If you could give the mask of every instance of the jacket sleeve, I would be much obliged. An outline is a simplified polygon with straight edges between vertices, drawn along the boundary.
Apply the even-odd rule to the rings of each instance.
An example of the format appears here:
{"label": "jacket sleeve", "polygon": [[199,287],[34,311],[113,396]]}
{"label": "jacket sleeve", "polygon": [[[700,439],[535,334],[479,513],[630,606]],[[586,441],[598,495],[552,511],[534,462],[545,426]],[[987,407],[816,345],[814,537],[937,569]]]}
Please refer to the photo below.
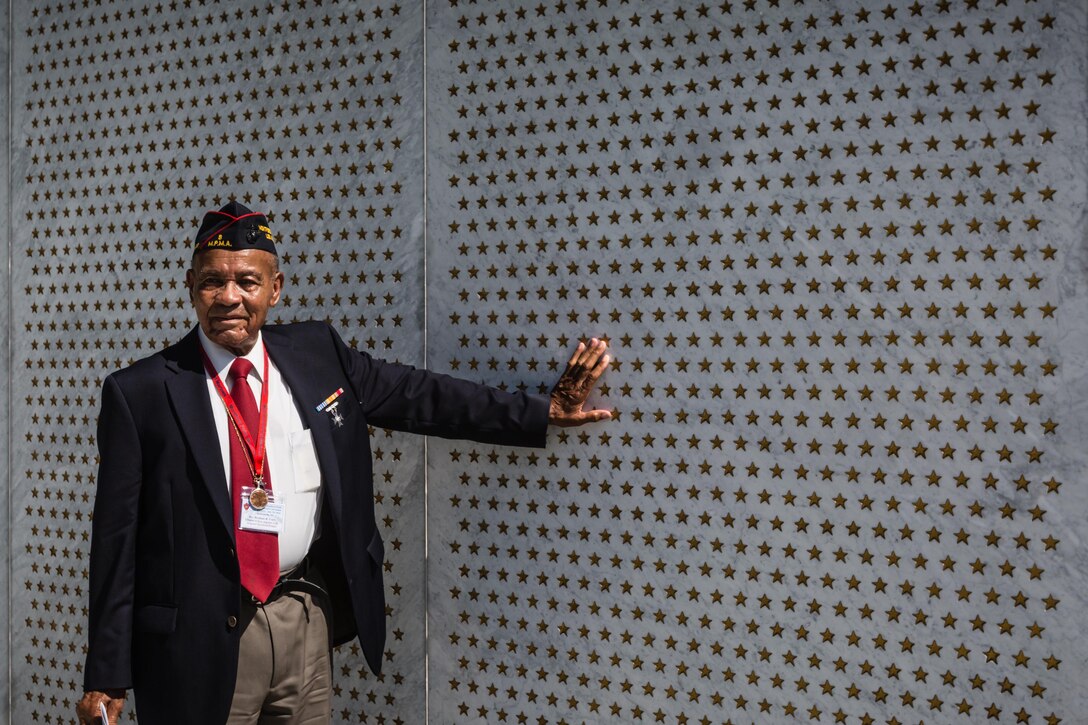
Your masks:
{"label": "jacket sleeve", "polygon": [[86,690],[127,689],[132,686],[131,658],[133,621],[135,546],[142,466],[139,435],[128,404],[114,377],[110,375],[104,383],[97,432],[99,468],[93,517],[90,559],[88,652],[84,674],[84,686]]}
{"label": "jacket sleeve", "polygon": [[386,362],[348,347],[330,326],[330,333],[368,422],[379,427],[447,438],[475,440],[484,443],[545,447],[550,402],[547,396],[520,392],[508,392],[470,381],[401,364]]}

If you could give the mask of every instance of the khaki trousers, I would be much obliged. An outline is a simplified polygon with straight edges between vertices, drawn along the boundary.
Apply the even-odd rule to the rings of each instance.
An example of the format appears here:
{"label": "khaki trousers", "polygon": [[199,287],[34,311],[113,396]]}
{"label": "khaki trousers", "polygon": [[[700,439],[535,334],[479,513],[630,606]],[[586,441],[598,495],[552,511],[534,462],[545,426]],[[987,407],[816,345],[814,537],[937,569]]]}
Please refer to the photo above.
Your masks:
{"label": "khaki trousers", "polygon": [[308,592],[288,591],[266,604],[256,604],[246,594],[240,615],[244,629],[241,637],[236,687],[227,725],[328,725],[331,721],[331,668],[327,619],[323,609]]}

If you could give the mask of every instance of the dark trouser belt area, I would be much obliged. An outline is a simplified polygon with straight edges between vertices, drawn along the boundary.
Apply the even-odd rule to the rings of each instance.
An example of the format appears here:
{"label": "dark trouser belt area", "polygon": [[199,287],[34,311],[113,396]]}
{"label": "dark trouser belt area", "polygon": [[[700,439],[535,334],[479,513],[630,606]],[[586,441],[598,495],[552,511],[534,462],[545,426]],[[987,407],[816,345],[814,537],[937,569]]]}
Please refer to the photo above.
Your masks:
{"label": "dark trouser belt area", "polygon": [[[287,573],[282,575],[272,589],[265,604],[273,601],[283,594],[290,591],[304,591],[327,600],[328,595],[323,588],[311,581],[314,571],[308,554],[296,567]],[[251,599],[254,604],[262,604],[260,600],[251,595]]]}
{"label": "dark trouser belt area", "polygon": [[319,585],[305,578],[312,568],[308,555],[296,568],[281,577],[271,591],[267,600],[263,602],[251,595],[252,602],[259,607],[266,605],[276,600],[283,595],[293,592],[300,592],[309,593],[323,610],[325,614],[329,640],[329,650],[332,651],[334,631],[333,625],[331,600],[327,591]]}
{"label": "dark trouser belt area", "polygon": [[322,603],[328,603],[328,593],[320,586],[310,581],[304,579],[290,578],[285,577],[279,580],[270,593],[269,598],[265,604],[269,603],[277,599],[282,595],[291,592],[304,592],[309,593]]}

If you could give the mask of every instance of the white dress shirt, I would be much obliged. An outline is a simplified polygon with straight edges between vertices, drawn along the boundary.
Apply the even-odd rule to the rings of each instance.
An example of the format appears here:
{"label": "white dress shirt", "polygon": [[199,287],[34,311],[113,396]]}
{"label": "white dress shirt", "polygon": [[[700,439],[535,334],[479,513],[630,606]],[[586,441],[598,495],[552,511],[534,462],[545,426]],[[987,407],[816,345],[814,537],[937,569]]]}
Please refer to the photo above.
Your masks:
{"label": "white dress shirt", "polygon": [[[281,574],[291,571],[303,560],[313,542],[320,517],[321,476],[310,431],[305,428],[291,393],[273,361],[269,359],[269,386],[266,443],[266,464],[272,491],[276,500],[285,503],[284,531],[278,535],[280,570]],[[231,485],[230,430],[227,412],[210,375],[205,373],[229,494]],[[202,330],[198,328],[199,340],[227,390],[232,388],[228,374],[236,355],[208,339]],[[248,380],[259,409],[262,394],[265,346],[259,333],[257,342],[245,357],[254,365]]]}

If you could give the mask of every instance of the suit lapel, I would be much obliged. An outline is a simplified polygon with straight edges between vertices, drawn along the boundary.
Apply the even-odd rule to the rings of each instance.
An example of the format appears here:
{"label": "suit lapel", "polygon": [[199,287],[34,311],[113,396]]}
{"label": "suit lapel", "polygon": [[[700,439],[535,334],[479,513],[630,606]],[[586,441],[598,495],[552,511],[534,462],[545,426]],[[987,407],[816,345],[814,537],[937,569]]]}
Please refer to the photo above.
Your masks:
{"label": "suit lapel", "polygon": [[314,374],[315,357],[312,350],[301,350],[293,346],[288,338],[273,328],[265,327],[261,333],[270,357],[287,383],[300,414],[312,435],[323,480],[322,486],[329,497],[333,512],[341,511],[339,468],[331,428],[327,416],[317,411],[310,403],[324,398],[326,391],[317,388],[321,382],[321,376]]}
{"label": "suit lapel", "polygon": [[166,381],[167,391],[182,431],[188,442],[199,472],[224,526],[233,537],[233,513],[222,458],[218,436],[215,427],[203,364],[199,352],[199,340],[195,329],[167,353],[168,367],[177,373]]}

